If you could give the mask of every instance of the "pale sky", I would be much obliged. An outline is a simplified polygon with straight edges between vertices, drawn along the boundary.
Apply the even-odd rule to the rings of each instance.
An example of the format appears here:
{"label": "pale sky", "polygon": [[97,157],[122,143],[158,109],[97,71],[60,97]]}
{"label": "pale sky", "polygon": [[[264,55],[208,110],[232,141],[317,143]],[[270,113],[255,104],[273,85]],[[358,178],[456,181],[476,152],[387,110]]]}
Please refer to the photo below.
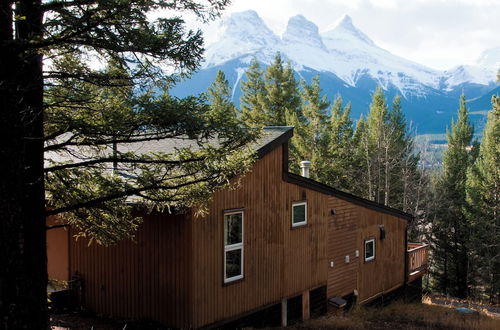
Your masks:
{"label": "pale sky", "polygon": [[[500,0],[233,0],[231,5],[225,9],[225,14],[251,9],[255,10],[271,30],[280,35],[284,32],[289,17],[301,14],[318,26],[321,33],[334,27],[336,23],[345,13],[352,17],[353,24],[366,34],[379,46],[395,54],[435,69],[449,69],[457,65],[473,63],[486,49],[500,46]],[[207,44],[211,42],[215,23],[205,28]]]}

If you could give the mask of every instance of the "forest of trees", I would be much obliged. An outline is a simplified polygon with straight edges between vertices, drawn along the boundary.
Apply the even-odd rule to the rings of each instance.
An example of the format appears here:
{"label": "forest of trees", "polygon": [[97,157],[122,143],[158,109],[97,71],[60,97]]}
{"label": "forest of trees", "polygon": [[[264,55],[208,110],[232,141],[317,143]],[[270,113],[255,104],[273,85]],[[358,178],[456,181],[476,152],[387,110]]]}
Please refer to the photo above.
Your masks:
{"label": "forest of trees", "polygon": [[[241,108],[240,117],[250,126],[259,127],[277,125],[295,126],[290,148],[290,170],[298,173],[300,160],[311,160],[311,178],[334,187],[413,214],[415,219],[410,225],[410,240],[426,241],[431,247],[431,265],[428,289],[462,298],[469,297],[498,303],[500,296],[500,221],[499,217],[500,205],[500,119],[499,98],[494,95],[482,143],[474,140],[474,129],[469,121],[465,95],[461,96],[456,120],[447,133],[447,147],[444,152],[442,166],[438,168],[429,167],[420,161],[422,146],[415,145],[414,134],[405,119],[399,95],[389,103],[381,88],[375,89],[367,114],[354,122],[350,115],[351,106],[338,95],[332,103],[322,92],[318,76],[309,83],[296,80],[291,64],[285,64],[278,52],[273,63],[263,69],[255,58],[251,63],[242,84]],[[216,90],[223,91],[228,101],[231,94],[223,73],[219,72],[210,90],[210,95]],[[236,108],[230,106],[232,117]]]}

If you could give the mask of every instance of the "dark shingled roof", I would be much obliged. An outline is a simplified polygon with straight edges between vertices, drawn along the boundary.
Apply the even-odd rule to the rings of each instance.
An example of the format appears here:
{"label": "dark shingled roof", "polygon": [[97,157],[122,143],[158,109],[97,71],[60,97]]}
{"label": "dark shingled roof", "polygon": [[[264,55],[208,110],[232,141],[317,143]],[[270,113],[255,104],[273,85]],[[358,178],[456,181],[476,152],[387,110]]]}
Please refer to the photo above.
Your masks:
{"label": "dark shingled roof", "polygon": [[[347,201],[372,209],[376,210],[409,220],[414,218],[412,215],[397,209],[392,208],[376,202],[344,192],[311,179],[307,178],[288,172],[288,167],[285,162],[284,167],[283,179],[290,183],[295,184],[317,191],[334,196]],[[167,139],[153,140],[145,142],[137,142],[118,145],[118,151],[123,152],[148,153],[152,152],[173,153],[180,149],[186,148],[190,148],[195,150],[200,148],[196,141],[186,138],[169,138]],[[293,127],[289,126],[268,126],[263,129],[263,133],[257,141],[251,144],[251,148],[255,150],[260,158],[288,141],[293,135]],[[61,161],[75,160],[65,155],[62,157],[55,152],[47,153],[45,158]],[[212,139],[207,142],[216,146],[218,143],[218,139]],[[80,148],[76,148],[80,152],[85,153]],[[113,152],[110,147],[109,152]],[[285,157],[284,161],[289,160]],[[77,153],[77,150],[72,151]]]}
{"label": "dark shingled roof", "polygon": [[[195,150],[199,149],[200,147],[195,140],[179,137],[177,138],[172,138],[139,142],[119,144],[117,149],[121,152],[148,153],[152,152],[173,153],[177,150],[187,148]],[[293,134],[293,127],[287,126],[269,126],[264,128],[261,137],[249,146],[257,151],[260,157],[274,148],[278,145],[288,140]],[[215,146],[219,144],[217,139],[208,140],[208,143]]]}
{"label": "dark shingled roof", "polygon": [[[186,137],[178,137],[128,143],[121,143],[117,145],[117,150],[122,153],[131,152],[138,154],[157,153],[173,154],[182,149],[190,149],[194,151],[201,148],[197,141]],[[264,128],[261,136],[249,146],[256,151],[261,158],[265,154],[286,141],[293,135],[293,127],[285,126],[270,126]],[[101,157],[107,154],[111,155],[113,152],[111,144],[97,155],[93,149],[88,147],[74,146],[66,148],[66,151],[53,151],[45,153],[46,166],[49,166],[48,160],[52,160],[58,162],[77,162],[83,159],[91,159],[95,157]],[[206,141],[211,145],[217,146],[220,142],[215,138]],[[64,138],[68,138],[67,134]]]}

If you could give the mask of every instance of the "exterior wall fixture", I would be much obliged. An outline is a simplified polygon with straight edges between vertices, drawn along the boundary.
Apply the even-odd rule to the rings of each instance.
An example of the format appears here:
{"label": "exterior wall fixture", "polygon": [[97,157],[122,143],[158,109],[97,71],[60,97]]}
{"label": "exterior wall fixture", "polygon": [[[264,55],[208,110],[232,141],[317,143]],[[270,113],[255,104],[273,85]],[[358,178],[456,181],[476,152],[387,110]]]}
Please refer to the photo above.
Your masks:
{"label": "exterior wall fixture", "polygon": [[385,226],[383,225],[379,225],[380,237],[381,240],[385,239],[386,235]]}

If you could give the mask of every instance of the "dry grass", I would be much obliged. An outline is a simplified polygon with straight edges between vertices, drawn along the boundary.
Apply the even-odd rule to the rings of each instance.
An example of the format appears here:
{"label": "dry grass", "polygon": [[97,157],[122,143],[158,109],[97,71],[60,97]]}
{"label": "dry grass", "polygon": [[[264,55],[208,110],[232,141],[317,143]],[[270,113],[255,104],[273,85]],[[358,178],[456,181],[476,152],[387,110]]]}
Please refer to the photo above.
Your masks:
{"label": "dry grass", "polygon": [[468,329],[495,330],[500,329],[500,320],[479,314],[471,315],[464,315],[452,309],[440,306],[423,304],[406,304],[397,302],[385,307],[379,308],[357,307],[350,312],[340,316],[330,315],[317,319],[308,321],[298,325],[292,328],[299,329],[347,329],[351,330],[364,329],[408,329],[412,330],[435,329],[442,329],[457,330]]}
{"label": "dry grass", "polygon": [[451,308],[462,307],[470,308],[479,312],[486,315],[496,318],[500,318],[500,305],[494,305],[486,304],[480,301],[476,301],[469,299],[460,299],[456,298],[437,295],[432,295],[430,296],[425,296],[421,301],[426,304],[438,305]]}
{"label": "dry grass", "polygon": [[[425,304],[411,304],[396,302],[388,306],[380,308],[357,306],[349,312],[338,315],[330,314],[326,316],[298,324],[288,329],[335,329],[358,330],[363,329],[390,330],[394,329],[399,330],[435,330],[439,329],[450,330],[463,330],[468,329],[495,330],[500,329],[500,317],[491,317],[485,314],[487,305],[477,308],[469,303],[469,307],[482,311],[474,315],[465,315],[454,310],[458,305],[457,301],[442,297],[433,297],[424,300]],[[128,322],[103,318],[84,314],[71,313],[65,314],[52,315],[52,329],[63,330],[85,330],[89,329],[113,330],[164,329],[157,324],[145,322]],[[445,300],[447,306],[435,305],[436,300]]]}

